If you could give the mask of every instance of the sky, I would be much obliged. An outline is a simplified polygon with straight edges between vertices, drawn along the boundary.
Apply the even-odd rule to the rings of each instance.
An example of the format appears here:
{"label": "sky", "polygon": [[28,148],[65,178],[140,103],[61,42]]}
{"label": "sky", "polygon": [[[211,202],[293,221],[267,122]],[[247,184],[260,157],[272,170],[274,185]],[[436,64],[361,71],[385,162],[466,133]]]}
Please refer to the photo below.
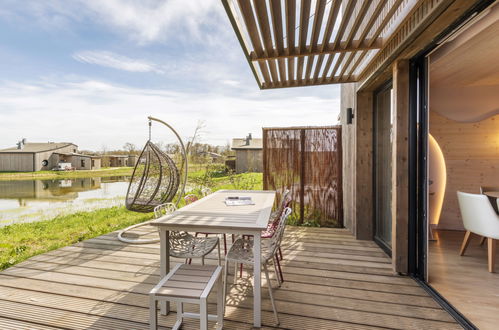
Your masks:
{"label": "sky", "polygon": [[[141,147],[148,139],[147,116],[151,115],[172,124],[185,141],[191,136],[200,121],[205,124],[199,141],[216,145],[226,145],[233,137],[243,137],[251,132],[254,137],[261,137],[261,127],[304,125],[332,125],[338,122],[340,89],[337,85],[267,90],[259,89],[220,0],[104,0],[2,0],[0,10],[0,148],[13,147],[22,137],[32,142],[74,142],[83,150],[119,150],[127,141]],[[153,141],[174,142],[173,135],[159,125],[153,125]]]}

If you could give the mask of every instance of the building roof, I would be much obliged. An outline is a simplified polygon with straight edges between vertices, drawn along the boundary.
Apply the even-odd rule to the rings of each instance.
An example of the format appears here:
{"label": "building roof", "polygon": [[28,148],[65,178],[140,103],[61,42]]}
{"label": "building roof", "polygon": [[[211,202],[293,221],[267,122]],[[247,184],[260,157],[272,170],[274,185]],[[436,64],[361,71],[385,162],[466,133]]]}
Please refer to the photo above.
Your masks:
{"label": "building roof", "polygon": [[249,144],[247,144],[247,139],[245,138],[234,138],[231,145],[232,145],[231,149],[235,150],[252,149],[263,149],[263,142],[261,138],[253,138],[249,140]]}
{"label": "building roof", "polygon": [[76,156],[92,158],[96,159],[98,158],[102,158],[101,156],[93,155],[84,154],[71,152],[67,153],[61,152],[56,152],[56,154],[67,156]]}
{"label": "building roof", "polygon": [[367,64],[381,58],[383,48],[388,50],[391,41],[405,26],[404,17],[412,10],[422,7],[433,9],[434,5],[421,6],[424,1],[402,0],[392,0],[374,1],[368,0],[318,1],[314,4],[309,0],[299,2],[280,0],[270,1],[270,8],[265,1],[249,1],[221,0],[227,13],[252,71],[261,89],[355,82],[366,74]]}
{"label": "building roof", "polygon": [[42,143],[26,142],[21,150],[16,147],[13,147],[5,149],[0,150],[0,153],[36,153],[55,150],[63,148],[72,145],[76,147],[78,146],[73,143],[65,142],[52,142]]}
{"label": "building roof", "polygon": [[[130,155],[103,155],[103,157],[118,158],[128,158]],[[131,155],[133,156],[134,156],[136,155]]]}

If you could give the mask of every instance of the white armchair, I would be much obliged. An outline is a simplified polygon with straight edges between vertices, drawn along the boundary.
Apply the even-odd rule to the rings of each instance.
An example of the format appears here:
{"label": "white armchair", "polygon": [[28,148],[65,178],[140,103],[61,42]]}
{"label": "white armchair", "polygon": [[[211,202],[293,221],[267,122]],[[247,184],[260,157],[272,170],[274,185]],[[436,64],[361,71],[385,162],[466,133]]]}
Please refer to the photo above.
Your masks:
{"label": "white armchair", "polygon": [[494,210],[486,195],[479,194],[471,194],[458,191],[457,194],[459,205],[466,233],[461,247],[460,256],[464,255],[466,249],[470,241],[471,233],[473,233],[487,238],[488,246],[488,268],[489,272],[494,272],[494,267],[496,251],[496,241],[499,240],[499,216]]}

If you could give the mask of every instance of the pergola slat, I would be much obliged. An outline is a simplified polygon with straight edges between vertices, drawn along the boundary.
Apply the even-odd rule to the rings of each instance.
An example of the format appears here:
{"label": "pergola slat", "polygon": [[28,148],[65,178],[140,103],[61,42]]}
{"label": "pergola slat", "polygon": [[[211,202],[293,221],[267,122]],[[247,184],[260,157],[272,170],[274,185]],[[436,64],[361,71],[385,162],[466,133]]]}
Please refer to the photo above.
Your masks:
{"label": "pergola slat", "polygon": [[367,9],[368,9],[371,3],[372,2],[366,1],[365,0],[362,4],[358,14],[357,15],[353,24],[348,33],[345,43],[345,48],[349,47],[354,37],[360,26],[360,25],[364,18],[367,13]]}
{"label": "pergola slat", "polygon": [[286,81],[286,67],[284,58],[280,57],[285,54],[284,49],[283,31],[282,12],[281,4],[280,0],[271,0],[270,5],[270,9],[272,20],[273,33],[275,38],[276,48],[276,52],[279,57],[277,59],[280,82],[283,85]]}
{"label": "pergola slat", "polygon": [[242,0],[238,0],[239,7],[242,14],[243,18],[245,24],[252,44],[254,48],[254,52],[259,56],[263,56],[263,48],[260,39],[255,19],[253,13],[250,1]]}
{"label": "pergola slat", "polygon": [[[381,33],[383,29],[393,16],[401,4],[402,4],[403,0],[397,0],[392,6],[375,32],[374,32],[371,40],[378,38]],[[361,62],[364,59],[368,52],[367,50],[364,50],[354,64],[353,67],[351,71],[348,75],[347,79],[352,75],[355,69]],[[367,30],[365,33],[368,34]]]}
{"label": "pergola slat", "polygon": [[[339,44],[342,38],[349,21],[347,18],[349,18],[355,6],[356,0],[348,0],[344,10],[340,25],[339,27],[333,43],[333,50]],[[326,62],[323,75],[323,79],[328,79],[327,74],[332,64],[332,58]],[[341,53],[333,69],[330,79],[334,78],[337,67],[343,58],[345,53]]]}
{"label": "pergola slat", "polygon": [[[285,53],[290,56],[290,50],[295,48],[295,41],[296,19],[295,15],[296,11],[296,0],[285,0],[286,24],[286,32],[287,50]],[[295,80],[294,75],[294,57],[288,58],[287,62],[288,72],[288,86],[291,81]]]}
{"label": "pergola slat", "polygon": [[[379,50],[387,51],[385,46],[401,28],[401,16],[411,11],[421,0],[408,1],[404,0],[315,0],[312,12],[312,0],[301,0],[297,6],[297,0],[222,0],[247,58],[261,88],[276,88],[288,86],[301,86],[355,81],[360,75],[359,65],[363,66],[373,58],[367,55]],[[248,35],[248,43],[242,40]],[[233,18],[240,15],[240,21]]]}
{"label": "pergola slat", "polygon": [[[310,52],[316,52],[318,47],[317,46],[318,41],[325,9],[326,4],[326,0],[317,0],[313,23],[311,39],[311,43]],[[310,76],[315,57],[314,55],[308,59],[313,59],[308,61],[305,75],[306,79],[310,79]]]}
{"label": "pergola slat", "polygon": [[[368,1],[364,1],[361,6],[358,13],[345,41],[345,47],[349,47],[353,39],[359,28],[361,23],[364,18],[371,3]],[[345,72],[352,60],[355,56],[355,52],[349,52],[339,74],[339,78],[341,78]],[[333,70],[333,76],[331,77],[334,81],[334,75],[337,70]]]}
{"label": "pergola slat", "polygon": [[[306,52],[306,46],[308,31],[309,22],[310,16],[311,0],[301,0],[300,15],[299,38],[299,54]],[[301,80],[303,75],[304,57],[299,57],[298,59],[297,76],[296,80]]]}
{"label": "pergola slat", "polygon": [[[338,15],[342,0],[332,0],[334,1],[331,6],[327,23],[326,25],[322,43],[319,48],[322,54],[319,56],[313,78],[313,82],[315,82],[319,76],[323,61],[325,57],[324,52],[328,47],[327,46],[331,37]],[[329,58],[334,57],[332,52]]]}
{"label": "pergola slat", "polygon": [[[267,56],[275,53],[272,41],[271,29],[270,28],[268,13],[266,4],[266,0],[254,0],[255,7],[255,11],[265,49],[264,52]],[[279,85],[279,80],[275,63],[275,59],[271,59],[266,61],[270,70],[270,74],[274,85]]]}

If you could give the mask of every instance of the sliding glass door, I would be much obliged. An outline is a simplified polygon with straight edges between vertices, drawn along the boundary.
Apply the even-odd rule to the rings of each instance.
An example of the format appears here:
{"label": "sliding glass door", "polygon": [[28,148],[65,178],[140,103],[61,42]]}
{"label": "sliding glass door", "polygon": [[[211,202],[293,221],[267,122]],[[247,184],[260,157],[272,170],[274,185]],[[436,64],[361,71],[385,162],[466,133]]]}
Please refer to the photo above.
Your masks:
{"label": "sliding glass door", "polygon": [[392,103],[392,83],[386,85],[374,94],[374,112],[373,116],[374,148],[373,174],[374,178],[374,239],[386,252],[391,253],[392,217],[392,144],[393,140],[392,127],[393,120]]}

